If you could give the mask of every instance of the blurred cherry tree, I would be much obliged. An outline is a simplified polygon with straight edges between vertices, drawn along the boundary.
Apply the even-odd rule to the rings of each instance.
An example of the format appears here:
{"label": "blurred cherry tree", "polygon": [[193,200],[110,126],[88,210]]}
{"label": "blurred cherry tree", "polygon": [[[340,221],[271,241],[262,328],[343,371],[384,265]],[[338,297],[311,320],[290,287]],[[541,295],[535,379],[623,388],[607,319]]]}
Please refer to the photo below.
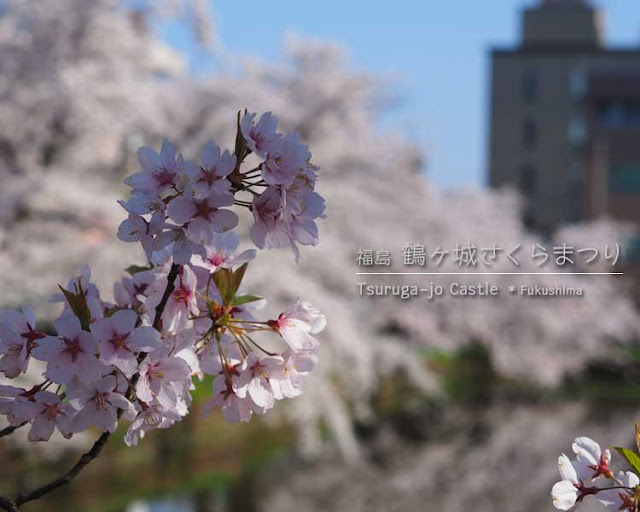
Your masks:
{"label": "blurred cherry tree", "polygon": [[[203,44],[215,52],[216,34],[204,1],[144,3],[132,6],[107,0],[61,0],[49,1],[6,0],[0,4],[0,272],[3,306],[31,303],[40,315],[53,313],[46,300],[50,290],[89,261],[102,287],[122,275],[121,261],[136,258],[136,249],[110,237],[123,216],[115,201],[127,193],[118,183],[133,170],[136,147],[158,143],[164,135],[172,139],[191,157],[211,137],[229,146],[227,122],[240,109],[277,111],[284,130],[298,131],[303,141],[314,147],[315,161],[324,169],[321,187],[329,213],[318,249],[306,252],[297,267],[277,253],[265,254],[251,284],[267,290],[277,308],[292,300],[300,288],[330,319],[320,364],[303,397],[280,411],[299,427],[301,449],[319,454],[325,447],[317,425],[328,424],[343,455],[354,460],[359,453],[351,418],[369,415],[367,398],[375,393],[380,376],[402,368],[418,388],[437,392],[437,382],[424,363],[425,349],[451,350],[473,341],[486,345],[498,373],[547,385],[557,384],[564,376],[581,370],[586,362],[638,337],[640,319],[620,281],[605,277],[499,276],[492,281],[502,286],[532,283],[584,286],[584,297],[558,300],[529,300],[507,296],[467,300],[445,297],[438,301],[360,298],[357,283],[397,283],[380,278],[355,276],[358,249],[388,249],[397,255],[389,270],[402,271],[400,252],[406,244],[423,243],[432,250],[472,242],[479,246],[530,247],[538,240],[525,231],[519,219],[519,204],[516,195],[483,191],[438,192],[421,173],[424,156],[412,143],[393,133],[382,133],[377,125],[391,98],[388,84],[374,76],[351,70],[341,47],[289,38],[281,62],[267,64],[235,57],[242,69],[209,75],[191,74],[185,59],[159,39],[153,28],[160,17],[184,12]],[[598,246],[624,240],[624,228],[603,221],[594,226],[568,227],[559,233],[556,242],[585,241]],[[541,271],[522,250],[520,272]],[[503,260],[492,267],[495,272],[515,271],[511,263]],[[460,268],[447,262],[437,271],[452,272]],[[426,275],[407,282],[424,283]]]}

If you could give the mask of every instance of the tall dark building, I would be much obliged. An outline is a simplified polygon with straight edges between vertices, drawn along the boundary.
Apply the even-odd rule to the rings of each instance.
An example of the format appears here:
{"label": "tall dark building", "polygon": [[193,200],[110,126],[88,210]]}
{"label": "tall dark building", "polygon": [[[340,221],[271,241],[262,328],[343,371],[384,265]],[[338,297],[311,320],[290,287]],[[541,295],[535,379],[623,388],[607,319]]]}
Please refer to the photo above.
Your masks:
{"label": "tall dark building", "polygon": [[580,220],[605,213],[630,220],[640,220],[640,155],[632,146],[640,146],[640,105],[638,96],[640,75],[640,47],[610,48],[606,46],[601,13],[584,0],[541,0],[539,5],[523,10],[521,40],[517,46],[509,48],[493,48],[491,56],[491,79],[489,184],[493,187],[514,186],[521,191],[526,200],[524,219],[530,227],[544,232],[552,230],[562,223]]}

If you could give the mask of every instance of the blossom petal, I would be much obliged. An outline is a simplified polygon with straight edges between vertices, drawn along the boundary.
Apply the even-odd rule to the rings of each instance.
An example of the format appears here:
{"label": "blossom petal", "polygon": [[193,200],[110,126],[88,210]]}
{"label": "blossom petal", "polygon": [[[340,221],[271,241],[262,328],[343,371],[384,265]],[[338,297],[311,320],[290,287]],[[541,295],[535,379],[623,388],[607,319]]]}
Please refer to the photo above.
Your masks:
{"label": "blossom petal", "polygon": [[79,319],[75,315],[71,314],[67,314],[55,320],[54,324],[59,335],[68,338],[72,338],[79,334],[81,327]]}
{"label": "blossom petal", "polygon": [[214,231],[219,232],[223,232],[228,231],[236,227],[239,219],[237,214],[231,210],[223,209],[219,209],[212,214],[212,223]]}
{"label": "blossom petal", "polygon": [[118,310],[111,318],[111,322],[115,331],[120,335],[124,335],[128,334],[133,330],[138,319],[138,316],[135,311],[129,310]]}
{"label": "blossom petal", "polygon": [[192,219],[196,212],[196,208],[194,202],[186,198],[175,198],[167,205],[167,213],[172,220],[178,224],[183,224]]}
{"label": "blossom petal", "polygon": [[575,505],[578,495],[578,490],[571,481],[563,480],[554,485],[551,492],[553,500],[553,504],[556,509],[563,510],[570,510]]}
{"label": "blossom petal", "polygon": [[201,156],[201,163],[203,167],[207,170],[209,170],[216,166],[220,158],[220,148],[212,141],[208,141],[203,149]]}
{"label": "blossom petal", "polygon": [[34,442],[44,441],[48,441],[53,433],[54,427],[55,425],[53,420],[47,418],[43,415],[40,415],[34,419],[30,430],[28,436],[29,441]]}
{"label": "blossom petal", "polygon": [[131,348],[136,351],[142,351],[149,352],[161,346],[160,333],[152,327],[142,326],[144,327],[139,327],[134,330],[131,336],[130,343]]}
{"label": "blossom petal", "polygon": [[602,453],[600,445],[595,441],[587,437],[580,437],[575,439],[572,448],[577,457],[596,466],[600,461],[600,457]]}

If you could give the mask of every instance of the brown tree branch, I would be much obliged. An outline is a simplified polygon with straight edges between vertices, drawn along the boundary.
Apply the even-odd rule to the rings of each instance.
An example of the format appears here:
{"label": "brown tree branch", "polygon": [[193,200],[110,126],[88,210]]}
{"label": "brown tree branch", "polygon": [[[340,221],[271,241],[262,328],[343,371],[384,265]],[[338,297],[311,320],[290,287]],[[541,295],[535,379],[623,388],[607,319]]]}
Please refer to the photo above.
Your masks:
{"label": "brown tree branch", "polygon": [[0,497],[0,508],[1,508],[7,512],[19,512],[19,510],[17,506],[13,500],[9,498]]}
{"label": "brown tree branch", "polygon": [[68,471],[60,477],[41,487],[29,492],[20,494],[14,498],[14,504],[18,507],[25,503],[35,500],[56,489],[71,482],[90,462],[98,456],[111,435],[111,432],[104,432],[97,440],[89,451],[82,455],[76,464]]}
{"label": "brown tree branch", "polygon": [[180,266],[174,263],[173,263],[167,278],[167,286],[160,302],[157,306],[153,324],[154,328],[159,331],[161,330],[161,322],[163,313],[169,298],[173,292],[175,288],[175,281],[177,277]]}
{"label": "brown tree branch", "polygon": [[[77,463],[68,471],[60,477],[38,488],[28,492],[19,494],[14,498],[0,497],[0,507],[7,512],[19,512],[19,507],[23,504],[38,499],[56,489],[69,483],[93,460],[98,457],[104,446],[111,436],[111,432],[104,432],[96,441],[90,450],[81,456]],[[153,325],[156,330],[160,330],[162,315],[171,294],[175,288],[175,281],[177,277],[179,269],[179,265],[173,264],[168,276],[167,286],[160,302],[156,308],[156,312]],[[131,397],[134,391],[133,388],[139,377],[139,373],[134,376],[127,392],[127,396]],[[9,434],[19,427],[8,427],[0,431],[0,436]],[[122,409],[118,413],[119,418],[122,413]]]}

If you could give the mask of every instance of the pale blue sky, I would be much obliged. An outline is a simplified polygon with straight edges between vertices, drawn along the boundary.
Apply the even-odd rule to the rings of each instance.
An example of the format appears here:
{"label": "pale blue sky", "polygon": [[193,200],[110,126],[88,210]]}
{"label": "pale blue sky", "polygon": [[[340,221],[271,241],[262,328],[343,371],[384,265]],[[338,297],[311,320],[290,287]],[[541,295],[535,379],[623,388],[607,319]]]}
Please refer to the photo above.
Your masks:
{"label": "pale blue sky", "polygon": [[[486,142],[488,49],[493,45],[513,44],[518,38],[521,8],[536,2],[521,0],[468,0],[464,1],[398,0],[389,2],[354,0],[324,0],[320,2],[285,0],[242,2],[235,0],[217,0],[212,4],[216,14],[221,40],[229,52],[273,60],[281,55],[283,35],[288,32],[339,43],[347,49],[354,67],[400,77],[397,90],[404,104],[387,117],[385,125],[396,125],[424,149],[428,157],[427,175],[439,186],[483,186],[485,182],[486,160]],[[609,44],[640,46],[640,0],[602,0],[596,3],[605,8]],[[202,55],[195,51],[186,31],[172,25],[162,30],[168,41],[191,54],[194,63],[202,64]]]}

